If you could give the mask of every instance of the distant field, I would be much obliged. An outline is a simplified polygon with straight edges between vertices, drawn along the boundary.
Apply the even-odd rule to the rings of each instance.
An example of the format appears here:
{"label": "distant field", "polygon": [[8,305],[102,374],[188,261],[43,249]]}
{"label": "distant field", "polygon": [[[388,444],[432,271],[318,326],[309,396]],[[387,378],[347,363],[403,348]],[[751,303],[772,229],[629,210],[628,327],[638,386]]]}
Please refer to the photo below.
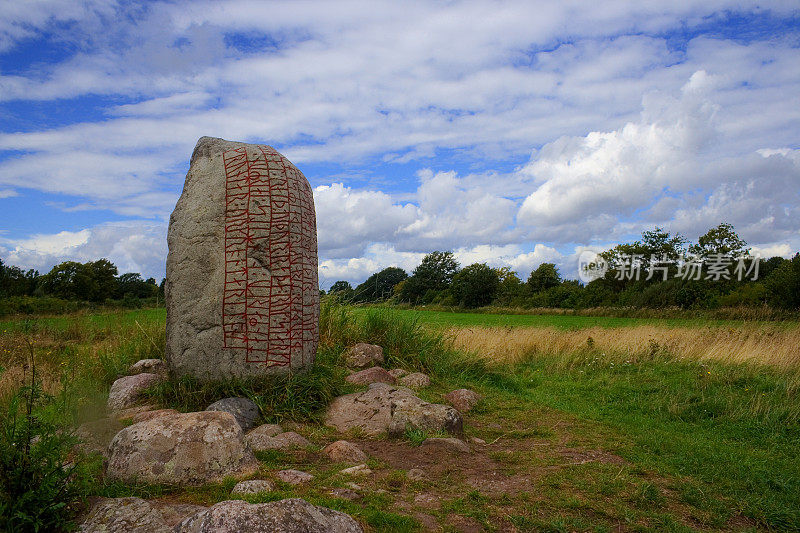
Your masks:
{"label": "distant field", "polygon": [[[466,327],[474,326],[485,327],[550,327],[567,330],[574,330],[594,328],[616,328],[649,325],[653,326],[690,328],[716,326],[724,326],[733,327],[757,323],[753,321],[698,318],[640,318],[545,314],[516,314],[453,312],[432,310],[371,307],[372,308],[354,308],[354,313],[361,316],[367,313],[369,309],[384,309],[404,318],[416,319],[423,323],[438,327],[447,328],[455,326]],[[800,325],[800,323],[763,322],[774,327],[788,327]]]}

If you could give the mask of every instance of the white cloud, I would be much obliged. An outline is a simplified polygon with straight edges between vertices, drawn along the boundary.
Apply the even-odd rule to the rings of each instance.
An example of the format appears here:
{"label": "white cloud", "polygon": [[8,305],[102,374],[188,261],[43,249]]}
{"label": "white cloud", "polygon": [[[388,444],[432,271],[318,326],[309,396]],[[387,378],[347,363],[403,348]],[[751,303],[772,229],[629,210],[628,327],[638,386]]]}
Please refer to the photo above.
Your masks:
{"label": "white cloud", "polygon": [[12,189],[0,189],[0,199],[7,198],[15,197],[19,195],[18,192]]}

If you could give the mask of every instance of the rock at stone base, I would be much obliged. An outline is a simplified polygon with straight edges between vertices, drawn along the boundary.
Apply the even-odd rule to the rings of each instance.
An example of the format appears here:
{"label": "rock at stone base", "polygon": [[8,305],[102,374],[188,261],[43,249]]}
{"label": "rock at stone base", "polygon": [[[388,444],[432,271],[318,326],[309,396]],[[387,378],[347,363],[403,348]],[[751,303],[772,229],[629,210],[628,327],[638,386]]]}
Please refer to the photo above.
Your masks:
{"label": "rock at stone base", "polygon": [[149,504],[160,512],[166,524],[170,527],[170,532],[179,523],[186,518],[191,516],[199,512],[207,509],[207,507],[199,505],[184,503],[177,503],[157,501],[150,501]]}
{"label": "rock at stone base", "polygon": [[206,411],[217,411],[226,412],[232,414],[241,427],[243,431],[247,431],[254,427],[256,422],[260,415],[260,411],[257,405],[251,400],[247,398],[237,397],[225,398],[213,403],[206,408]]}
{"label": "rock at stone base", "polygon": [[407,375],[403,377],[399,381],[402,386],[408,387],[412,389],[418,389],[430,386],[431,382],[429,376],[423,373],[419,372],[415,372]]}
{"label": "rock at stone base", "polygon": [[361,499],[361,495],[353,490],[345,488],[334,488],[329,491],[329,494],[334,497],[350,501]]}
{"label": "rock at stone base", "polygon": [[463,421],[460,413],[451,407],[438,404],[427,403],[413,396],[399,399],[393,402],[391,410],[391,421],[387,430],[390,437],[398,437],[403,435],[407,429],[412,429],[435,433],[442,432],[458,435],[463,434]]}
{"label": "rock at stone base", "polygon": [[274,483],[268,480],[245,480],[237,483],[233,488],[231,494],[236,495],[242,495],[255,494],[274,491],[275,487]]}
{"label": "rock at stone base", "polygon": [[356,445],[344,440],[339,440],[328,445],[322,450],[325,455],[334,462],[351,463],[362,463],[368,459],[367,455],[358,447]]}
{"label": "rock at stone base", "polygon": [[237,533],[241,532],[254,533],[363,533],[362,529],[352,517],[343,513],[322,507],[315,506],[299,498],[295,498],[260,504],[252,504],[242,501],[227,501],[221,502],[185,520],[175,528],[175,533]]}
{"label": "rock at stone base", "polygon": [[305,448],[313,446],[307,439],[295,432],[286,432],[270,437],[260,433],[255,435],[251,432],[245,438],[247,443],[253,451],[280,450],[287,450],[295,448]]}
{"label": "rock at stone base", "polygon": [[407,472],[406,476],[409,480],[414,481],[427,481],[430,479],[427,475],[422,469],[416,468],[412,468]]}
{"label": "rock at stone base", "polygon": [[132,423],[137,423],[156,418],[163,416],[167,416],[180,413],[176,410],[172,409],[158,409],[156,410],[151,410],[145,411],[135,414],[132,418]]}
{"label": "rock at stone base", "polygon": [[281,426],[277,424],[263,424],[250,431],[247,435],[270,437],[274,437],[274,436],[284,432]]}
{"label": "rock at stone base", "polygon": [[368,385],[374,383],[379,383],[394,384],[396,381],[394,377],[387,371],[380,367],[372,367],[349,375],[346,379],[347,382],[358,385]]}
{"label": "rock at stone base", "polygon": [[457,389],[445,395],[444,399],[461,413],[465,413],[472,409],[483,397],[479,394],[469,389]]}
{"label": "rock at stone base", "polygon": [[296,485],[309,482],[315,477],[308,473],[293,469],[287,469],[276,472],[276,477],[280,480],[291,485]]}
{"label": "rock at stone base", "polygon": [[132,375],[143,373],[149,373],[167,376],[168,374],[168,368],[165,361],[158,359],[142,359],[130,366],[128,372]]}
{"label": "rock at stone base", "polygon": [[486,445],[486,441],[477,437],[472,437],[471,440],[473,443],[474,444],[481,446],[482,446]]}
{"label": "rock at stone base", "polygon": [[371,384],[368,391],[341,396],[335,399],[329,407],[326,415],[325,424],[343,432],[357,428],[368,436],[377,436],[385,432],[392,436],[402,436],[407,428],[433,432],[446,432],[457,435],[463,432],[463,424],[461,416],[455,409],[443,405],[427,403],[415,396],[410,389],[403,387],[395,387],[381,383]]}
{"label": "rock at stone base", "polygon": [[469,453],[470,451],[468,444],[461,440],[456,438],[428,438],[421,444],[421,448],[426,449],[436,449],[452,453],[456,453],[460,454]]}
{"label": "rock at stone base", "polygon": [[108,478],[131,482],[162,483],[177,485],[194,485],[217,481],[227,476],[241,476],[256,471],[258,464],[249,448],[245,446],[242,430],[231,414],[222,412],[204,411],[163,416],[134,424],[123,429],[115,436],[108,448],[109,458],[107,473]]}
{"label": "rock at stone base", "polygon": [[155,509],[145,500],[133,497],[119,498],[102,499],[95,504],[79,529],[82,533],[127,533],[137,531],[143,531],[155,533],[169,533],[171,529],[164,520],[161,513]]}
{"label": "rock at stone base", "polygon": [[403,369],[397,368],[395,369],[389,370],[389,374],[393,376],[396,379],[398,379],[408,374],[409,374],[409,372]]}
{"label": "rock at stone base", "polygon": [[378,365],[384,363],[383,349],[381,346],[363,343],[359,343],[349,348],[345,353],[343,357],[347,366],[351,368],[366,368],[374,365]]}
{"label": "rock at stone base", "polygon": [[140,398],[143,391],[155,384],[164,379],[163,376],[156,374],[143,373],[131,376],[125,376],[116,380],[112,385],[109,394],[107,405],[108,410],[113,411],[120,410],[134,405]]}
{"label": "rock at stone base", "polygon": [[331,403],[326,414],[325,424],[343,432],[356,428],[360,429],[363,433],[369,436],[377,436],[384,432],[388,429],[391,419],[391,405],[393,401],[406,397],[413,396],[413,392],[407,388],[390,386],[382,384],[371,385],[367,391],[350,394],[338,397]]}
{"label": "rock at stone base", "polygon": [[363,476],[372,474],[372,470],[365,464],[360,464],[358,465],[341,470],[340,473],[347,475],[356,476]]}

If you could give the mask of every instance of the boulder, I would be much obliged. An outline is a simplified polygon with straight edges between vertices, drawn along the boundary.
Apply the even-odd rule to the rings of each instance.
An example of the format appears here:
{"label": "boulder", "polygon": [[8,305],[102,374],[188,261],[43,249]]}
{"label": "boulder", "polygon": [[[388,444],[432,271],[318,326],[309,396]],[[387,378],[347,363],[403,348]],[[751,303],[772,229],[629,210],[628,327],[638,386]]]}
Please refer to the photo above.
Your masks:
{"label": "boulder", "polygon": [[205,411],[192,413],[181,413],[159,417],[134,424],[123,429],[115,436],[109,446],[108,477],[128,482],[162,483],[176,485],[197,485],[220,480],[227,476],[243,476],[256,470],[258,464],[249,448],[245,446],[242,430],[232,415],[224,412]]}
{"label": "boulder", "polygon": [[284,432],[280,425],[276,424],[262,424],[249,432],[248,436],[252,435],[254,436],[258,435],[262,435],[266,437],[272,437],[279,434]]}
{"label": "boulder", "polygon": [[178,411],[173,409],[159,409],[155,410],[151,410],[145,411],[135,414],[132,418],[132,423],[137,423],[156,418],[163,416],[167,416],[175,414],[178,414]]}
{"label": "boulder", "polygon": [[287,469],[276,472],[276,477],[281,481],[292,485],[296,485],[309,482],[315,477],[308,473],[293,469]]}
{"label": "boulder", "polygon": [[409,372],[403,369],[397,368],[395,369],[389,370],[389,374],[393,376],[396,379],[398,379],[408,374],[409,374]]}
{"label": "boulder", "polygon": [[368,458],[366,454],[356,445],[344,440],[340,440],[327,445],[322,451],[328,458],[335,462],[348,463],[353,463],[353,464],[365,462]]}
{"label": "boulder", "polygon": [[118,379],[112,384],[109,394],[107,406],[110,411],[117,411],[134,405],[141,397],[144,390],[164,379],[162,375],[147,373],[143,373],[131,376],[125,376]]}
{"label": "boulder", "polygon": [[458,411],[451,407],[439,404],[431,404],[412,396],[393,401],[391,411],[391,421],[387,430],[390,437],[398,437],[403,435],[407,429],[412,429],[435,433],[448,433],[458,435],[463,434],[463,423],[461,415]]}
{"label": "boulder", "polygon": [[457,389],[445,395],[444,398],[448,403],[457,409],[460,413],[465,413],[472,409],[482,398],[480,394],[468,389]]}
{"label": "boulder", "polygon": [[252,504],[239,500],[221,502],[184,520],[175,529],[175,533],[237,533],[241,532],[256,533],[363,533],[362,527],[351,517],[343,513],[322,507],[315,506],[299,498],[292,498],[268,503]]}
{"label": "boulder", "polygon": [[373,367],[361,371],[350,374],[346,379],[347,382],[359,385],[366,385],[374,383],[379,383],[394,384],[396,381],[394,377],[387,371],[380,367]]}
{"label": "boulder", "polygon": [[429,376],[420,372],[416,372],[406,375],[400,379],[399,383],[404,386],[414,389],[418,389],[423,388],[430,386],[431,382]]}
{"label": "boulder", "polygon": [[325,424],[343,432],[356,428],[368,436],[377,436],[385,432],[392,436],[402,436],[406,429],[417,429],[430,432],[445,432],[458,435],[463,432],[463,422],[460,414],[453,408],[438,404],[431,404],[420,399],[409,388],[392,386],[382,383],[373,383],[367,391],[345,395],[337,398],[331,403],[326,414]]}
{"label": "boulder", "polygon": [[153,500],[149,502],[151,506],[159,511],[167,525],[170,527],[170,532],[179,523],[186,518],[206,509],[208,507],[194,504],[169,502]]}
{"label": "boulder", "polygon": [[255,480],[249,480],[238,482],[233,488],[231,494],[238,495],[244,495],[255,494],[274,491],[275,487],[275,484],[268,480],[257,479]]}
{"label": "boulder", "polygon": [[202,136],[194,149],[182,193],[170,218],[167,241],[169,249],[166,266],[166,360],[172,374],[178,377],[193,376],[202,380],[255,377],[307,368],[313,365],[318,343],[319,296],[316,223],[312,189],[303,174],[286,158],[269,146],[234,142]]}
{"label": "boulder", "polygon": [[217,411],[226,412],[232,414],[241,427],[243,431],[247,431],[254,427],[256,422],[260,415],[259,407],[251,399],[240,397],[229,397],[217,401],[213,403],[206,408],[207,411]]}
{"label": "boulder", "polygon": [[288,450],[294,448],[305,448],[313,446],[309,441],[299,434],[295,432],[286,432],[270,437],[262,433],[257,433],[251,432],[245,438],[246,442],[253,451],[278,450]]}
{"label": "boulder", "polygon": [[347,366],[351,368],[366,368],[375,365],[379,365],[384,362],[383,349],[381,346],[363,343],[359,343],[349,348],[344,355],[344,359]]}
{"label": "boulder", "polygon": [[130,366],[128,372],[132,375],[143,373],[147,373],[158,374],[166,376],[168,373],[168,368],[164,360],[158,359],[142,359]]}
{"label": "boulder", "polygon": [[462,440],[455,438],[427,438],[421,445],[421,449],[440,450],[452,453],[462,454],[471,452],[469,446]]}
{"label": "boulder", "polygon": [[127,533],[135,531],[145,531],[149,533],[168,533],[172,530],[165,521],[161,513],[155,509],[146,501],[140,498],[132,497],[123,498],[104,498],[98,501],[91,509],[88,515],[78,530],[85,533]]}
{"label": "boulder", "polygon": [[349,467],[341,470],[340,473],[347,475],[356,476],[363,476],[372,474],[372,470],[365,464],[360,464],[355,466]]}
{"label": "boulder", "polygon": [[367,391],[350,394],[338,397],[330,404],[325,417],[325,424],[343,432],[356,428],[368,436],[377,436],[387,431],[391,420],[391,408],[392,402],[398,399],[413,396],[413,392],[407,388],[390,386],[383,384],[373,384]]}

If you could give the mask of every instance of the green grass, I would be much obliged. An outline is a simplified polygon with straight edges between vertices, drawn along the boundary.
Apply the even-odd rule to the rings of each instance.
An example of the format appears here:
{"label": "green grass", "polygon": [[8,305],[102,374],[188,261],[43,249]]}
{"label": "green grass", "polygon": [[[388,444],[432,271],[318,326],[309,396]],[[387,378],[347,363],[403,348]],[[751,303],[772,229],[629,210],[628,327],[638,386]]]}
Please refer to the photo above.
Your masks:
{"label": "green grass", "polygon": [[366,318],[377,312],[385,311],[390,312],[400,319],[415,321],[435,328],[462,327],[551,327],[568,330],[573,330],[597,327],[607,328],[630,327],[642,325],[657,325],[667,327],[712,327],[735,326],[747,323],[752,324],[752,321],[697,318],[640,318],[605,316],[586,316],[574,314],[512,314],[502,313],[449,311],[370,306],[372,307],[353,307],[353,313],[360,318]]}

